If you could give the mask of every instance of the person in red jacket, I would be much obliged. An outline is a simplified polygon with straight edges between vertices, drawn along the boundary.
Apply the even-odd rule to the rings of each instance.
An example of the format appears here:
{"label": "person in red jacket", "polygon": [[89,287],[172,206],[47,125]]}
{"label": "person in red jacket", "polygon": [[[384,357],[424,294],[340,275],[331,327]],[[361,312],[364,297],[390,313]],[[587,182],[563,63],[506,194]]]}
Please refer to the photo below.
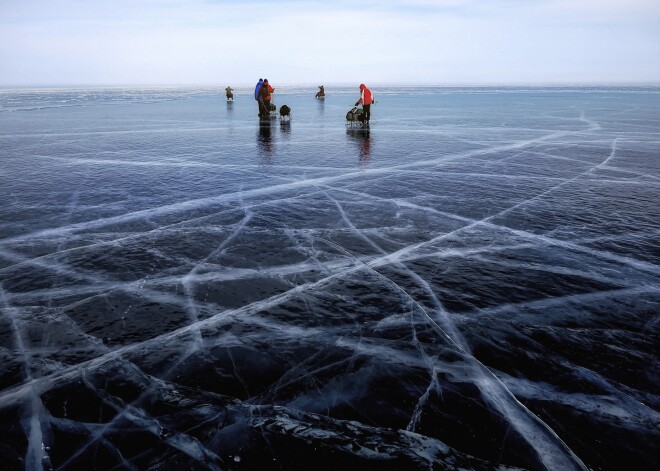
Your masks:
{"label": "person in red jacket", "polygon": [[359,88],[360,90],[360,99],[355,103],[355,107],[362,103],[364,112],[363,117],[365,123],[368,123],[370,119],[370,107],[375,101],[372,94],[371,90],[366,87],[365,84],[360,84]]}
{"label": "person in red jacket", "polygon": [[267,79],[265,79],[261,88],[260,91],[264,106],[267,113],[266,114],[270,113],[270,105],[271,95],[275,90],[269,83]]}

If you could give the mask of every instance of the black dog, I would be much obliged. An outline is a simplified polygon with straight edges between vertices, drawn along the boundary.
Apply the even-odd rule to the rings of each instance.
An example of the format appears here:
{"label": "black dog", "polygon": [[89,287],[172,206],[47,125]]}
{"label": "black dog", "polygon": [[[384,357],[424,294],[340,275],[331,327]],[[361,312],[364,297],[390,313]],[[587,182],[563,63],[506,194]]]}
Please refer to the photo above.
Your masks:
{"label": "black dog", "polygon": [[280,108],[279,112],[281,121],[288,120],[290,120],[291,116],[291,108],[286,105],[282,105]]}

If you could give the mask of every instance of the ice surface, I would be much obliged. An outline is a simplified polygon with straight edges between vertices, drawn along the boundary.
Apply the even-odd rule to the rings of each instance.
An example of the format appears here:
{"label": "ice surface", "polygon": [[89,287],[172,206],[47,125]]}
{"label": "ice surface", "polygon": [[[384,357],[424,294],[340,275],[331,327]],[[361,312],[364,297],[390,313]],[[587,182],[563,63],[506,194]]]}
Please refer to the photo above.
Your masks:
{"label": "ice surface", "polygon": [[657,468],[660,451],[660,204],[660,90],[652,88],[526,89],[386,89],[378,91],[370,129],[346,128],[343,117],[357,97],[356,90],[328,88],[325,101],[314,100],[315,89],[279,89],[274,103],[292,107],[292,123],[260,123],[249,90],[236,89],[235,102],[227,103],[219,89],[0,91],[0,401],[0,461],[6,469],[212,469],[604,469]]}

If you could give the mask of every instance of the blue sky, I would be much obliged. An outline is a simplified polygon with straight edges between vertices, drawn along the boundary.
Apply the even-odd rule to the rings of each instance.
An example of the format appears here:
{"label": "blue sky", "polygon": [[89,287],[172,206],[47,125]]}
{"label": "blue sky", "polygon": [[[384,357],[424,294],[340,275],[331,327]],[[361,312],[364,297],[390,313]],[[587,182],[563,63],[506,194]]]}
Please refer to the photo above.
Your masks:
{"label": "blue sky", "polygon": [[274,83],[292,85],[371,83],[381,85],[416,84],[472,85],[477,84],[555,84],[660,83],[660,0],[500,0],[322,1],[116,0],[0,0],[0,86],[153,85],[249,85],[265,75]]}

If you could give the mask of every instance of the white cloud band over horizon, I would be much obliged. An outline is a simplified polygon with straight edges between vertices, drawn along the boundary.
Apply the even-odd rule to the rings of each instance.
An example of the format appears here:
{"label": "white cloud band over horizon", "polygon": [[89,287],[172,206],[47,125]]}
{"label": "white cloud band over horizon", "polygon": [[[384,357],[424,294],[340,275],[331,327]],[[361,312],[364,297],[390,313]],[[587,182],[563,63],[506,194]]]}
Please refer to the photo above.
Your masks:
{"label": "white cloud band over horizon", "polygon": [[362,82],[377,84],[660,84],[660,0],[581,0],[440,0],[333,2],[286,0],[282,2],[199,0],[132,0],[94,1],[0,0],[0,86],[153,85],[249,85],[265,75],[277,83],[295,85],[323,83],[350,84]]}

